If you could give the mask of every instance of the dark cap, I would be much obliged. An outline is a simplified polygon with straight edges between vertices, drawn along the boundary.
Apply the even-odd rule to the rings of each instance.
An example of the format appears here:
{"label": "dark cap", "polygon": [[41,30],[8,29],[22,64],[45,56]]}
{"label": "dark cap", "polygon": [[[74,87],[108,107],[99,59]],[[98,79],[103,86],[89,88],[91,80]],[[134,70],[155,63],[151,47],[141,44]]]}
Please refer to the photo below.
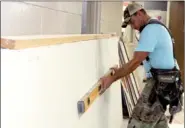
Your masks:
{"label": "dark cap", "polygon": [[130,20],[132,15],[136,13],[138,11],[142,9],[143,9],[142,5],[135,3],[131,3],[133,4],[129,4],[126,8],[124,12],[124,22],[122,24],[122,28],[126,28]]}

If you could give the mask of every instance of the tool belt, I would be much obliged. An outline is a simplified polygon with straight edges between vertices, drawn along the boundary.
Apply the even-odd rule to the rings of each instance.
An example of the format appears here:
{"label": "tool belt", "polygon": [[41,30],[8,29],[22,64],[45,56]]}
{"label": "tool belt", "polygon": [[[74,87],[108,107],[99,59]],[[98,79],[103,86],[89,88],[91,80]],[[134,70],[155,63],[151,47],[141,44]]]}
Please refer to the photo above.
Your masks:
{"label": "tool belt", "polygon": [[171,69],[172,70],[160,69],[156,69],[152,68],[151,71],[151,73],[155,81],[154,87],[153,88],[149,97],[149,101],[151,104],[155,102],[156,100],[156,98],[158,98],[164,109],[165,111],[168,104],[170,106],[169,111],[171,115],[173,115],[182,110],[182,94],[184,91],[183,85],[181,79],[181,74],[179,70],[175,68]]}

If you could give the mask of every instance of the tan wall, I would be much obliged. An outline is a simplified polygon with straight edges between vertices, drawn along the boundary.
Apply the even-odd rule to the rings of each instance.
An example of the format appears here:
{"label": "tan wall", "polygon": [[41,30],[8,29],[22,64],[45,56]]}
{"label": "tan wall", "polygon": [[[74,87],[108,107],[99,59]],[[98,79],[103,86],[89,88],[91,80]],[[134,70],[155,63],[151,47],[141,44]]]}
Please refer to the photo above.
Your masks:
{"label": "tan wall", "polygon": [[119,35],[120,35],[121,31],[122,17],[123,12],[122,10],[123,6],[122,2],[102,2],[101,5],[101,18],[100,25],[101,23],[100,27],[101,25],[100,31],[103,33],[109,33],[114,32]]}

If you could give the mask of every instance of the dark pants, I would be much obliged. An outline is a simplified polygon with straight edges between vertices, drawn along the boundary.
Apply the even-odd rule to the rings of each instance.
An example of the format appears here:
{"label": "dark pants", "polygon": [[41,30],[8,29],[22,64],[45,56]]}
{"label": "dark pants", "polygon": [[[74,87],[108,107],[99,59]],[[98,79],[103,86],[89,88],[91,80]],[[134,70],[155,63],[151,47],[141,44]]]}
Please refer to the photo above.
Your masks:
{"label": "dark pants", "polygon": [[125,95],[122,84],[120,82],[121,86],[121,90],[122,104],[122,110],[123,118],[125,118],[129,117],[128,111],[125,98]]}

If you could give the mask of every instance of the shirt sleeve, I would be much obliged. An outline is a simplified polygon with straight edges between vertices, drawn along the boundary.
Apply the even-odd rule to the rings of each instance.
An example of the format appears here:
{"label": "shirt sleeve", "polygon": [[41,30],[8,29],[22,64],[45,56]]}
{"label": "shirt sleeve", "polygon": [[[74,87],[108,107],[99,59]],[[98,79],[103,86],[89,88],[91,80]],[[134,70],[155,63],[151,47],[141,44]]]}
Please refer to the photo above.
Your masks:
{"label": "shirt sleeve", "polygon": [[153,25],[147,25],[143,30],[141,33],[138,45],[135,50],[136,51],[151,52],[153,52],[156,46],[158,41],[157,40],[157,26]]}

